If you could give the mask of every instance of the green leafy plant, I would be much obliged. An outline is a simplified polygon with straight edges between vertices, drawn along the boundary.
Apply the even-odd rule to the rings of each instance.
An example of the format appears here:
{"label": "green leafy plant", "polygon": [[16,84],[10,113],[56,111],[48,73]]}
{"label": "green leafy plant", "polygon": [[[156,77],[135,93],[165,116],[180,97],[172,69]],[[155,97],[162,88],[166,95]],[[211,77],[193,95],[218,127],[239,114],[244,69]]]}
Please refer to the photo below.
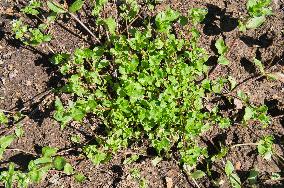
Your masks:
{"label": "green leafy plant", "polygon": [[99,15],[101,12],[105,4],[107,4],[108,0],[92,0],[92,1],[94,5],[93,12],[92,10],[92,15],[96,16],[100,16]]}
{"label": "green leafy plant", "polygon": [[0,124],[4,124],[4,125],[8,124],[9,120],[7,116],[5,115],[3,111],[0,110]]}
{"label": "green leafy plant", "polygon": [[255,29],[262,25],[266,20],[266,17],[273,14],[272,9],[270,6],[270,5],[272,1],[270,0],[248,0],[246,5],[248,13],[249,13],[249,17],[245,23],[241,21],[239,23],[239,29],[241,32],[245,32],[247,28],[248,29]]}
{"label": "green leafy plant", "polygon": [[[95,115],[102,124],[98,125],[104,127],[107,137],[97,136],[95,145],[86,145],[82,150],[95,165],[108,161],[112,155],[122,148],[129,146],[130,141],[138,140],[146,135],[151,144],[157,151],[159,155],[171,156],[171,150],[176,143],[181,156],[181,163],[194,167],[198,161],[207,156],[207,150],[197,145],[196,138],[207,130],[213,125],[218,124],[225,129],[231,123],[229,118],[224,118],[218,115],[218,108],[211,112],[204,112],[203,98],[207,92],[211,92],[211,83],[214,91],[221,91],[226,81],[221,79],[216,82],[209,82],[209,90],[195,83],[199,76],[207,73],[208,69],[205,63],[208,58],[205,50],[197,45],[200,32],[195,28],[196,23],[201,22],[207,11],[195,9],[190,11],[188,20],[192,20],[193,26],[190,30],[192,37],[189,41],[177,38],[172,32],[172,24],[180,19],[181,13],[169,8],[155,16],[155,25],[145,22],[144,28],[132,28],[126,36],[119,32],[114,20],[110,21],[104,20],[108,30],[118,32],[111,32],[112,36],[108,38],[107,45],[99,45],[92,49],[86,48],[75,49],[74,54],[57,54],[51,59],[53,63],[59,66],[62,74],[67,76],[66,85],[59,90],[62,92],[71,93],[76,97],[64,105],[58,97],[55,102],[56,111],[53,118],[61,122],[62,129],[72,121],[82,122],[87,115]],[[225,54],[224,45],[219,48]]]}
{"label": "green leafy plant", "polygon": [[259,171],[255,169],[252,170],[251,169],[249,175],[248,180],[250,185],[253,185],[257,183],[258,175],[259,175]]}
{"label": "green leafy plant", "polygon": [[226,45],[223,39],[221,38],[220,38],[216,41],[215,46],[217,48],[219,56],[218,59],[218,63],[222,65],[229,65],[229,61],[226,57],[226,55],[229,50],[229,49]]}
{"label": "green leafy plant", "polygon": [[235,188],[241,188],[241,182],[239,176],[235,173],[234,172],[234,168],[233,164],[229,161],[228,160],[225,166],[225,172],[228,177],[232,187]]}
{"label": "green leafy plant", "polygon": [[[27,171],[16,170],[14,163],[10,163],[7,171],[2,171],[0,175],[0,182],[4,183],[6,188],[12,188],[16,183],[18,187],[26,188],[32,183],[39,183],[46,175],[49,171],[53,169],[63,171],[66,175],[71,175],[75,174],[73,168],[70,163],[69,163],[62,157],[57,155],[57,148],[47,147],[42,147],[42,155],[38,158],[29,162]],[[0,138],[1,148],[6,148],[12,142],[15,137],[13,134],[9,136],[5,136]]]}
{"label": "green leafy plant", "polygon": [[9,147],[12,142],[13,142],[16,137],[15,135],[6,135],[8,136],[4,136],[0,137],[0,159],[4,158],[3,157],[3,155],[7,147]]}
{"label": "green leafy plant", "polygon": [[271,159],[273,152],[273,140],[274,140],[273,136],[266,136],[262,138],[258,143],[257,148],[259,153],[263,158],[267,160],[271,160]]}
{"label": "green leafy plant", "polygon": [[52,37],[47,32],[47,30],[49,26],[55,19],[56,18],[54,14],[50,14],[47,18],[40,18],[41,12],[39,9],[43,6],[41,2],[32,0],[27,6],[20,10],[25,14],[29,14],[34,16],[42,22],[38,25],[36,27],[32,27],[24,23],[23,23],[22,19],[14,20],[12,23],[12,30],[15,34],[15,38],[20,40],[26,45],[36,46],[45,42],[49,42],[50,41]]}
{"label": "green leafy plant", "polygon": [[29,3],[29,5],[25,7],[21,10],[23,13],[28,14],[35,16],[41,13],[40,12],[40,11],[37,10],[42,6],[42,3],[38,1],[34,0],[31,0]]}
{"label": "green leafy plant", "polygon": [[243,121],[246,123],[250,120],[258,121],[263,124],[264,127],[267,127],[270,123],[271,122],[270,118],[267,114],[268,109],[266,105],[264,105],[257,107],[253,105],[248,105],[245,109],[245,113],[243,117]]}
{"label": "green leafy plant", "polygon": [[138,181],[139,185],[139,188],[146,188],[148,187],[147,182],[147,180],[141,176],[140,170],[136,168],[134,168],[130,170],[130,173],[131,177],[137,181]]}

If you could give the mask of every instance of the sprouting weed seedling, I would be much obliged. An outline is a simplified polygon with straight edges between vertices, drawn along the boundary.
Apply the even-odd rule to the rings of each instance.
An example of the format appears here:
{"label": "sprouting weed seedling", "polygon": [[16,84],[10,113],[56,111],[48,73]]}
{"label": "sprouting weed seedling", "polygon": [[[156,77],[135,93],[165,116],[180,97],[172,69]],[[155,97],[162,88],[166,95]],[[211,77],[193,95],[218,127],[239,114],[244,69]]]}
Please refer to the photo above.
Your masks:
{"label": "sprouting weed seedling", "polygon": [[264,126],[262,127],[267,127],[270,123],[271,122],[270,118],[267,114],[268,109],[266,105],[264,105],[257,107],[252,105],[248,105],[245,109],[245,113],[243,119],[244,123],[246,123],[250,120],[258,121]]}
{"label": "sprouting weed seedling", "polygon": [[229,49],[226,45],[223,39],[221,38],[220,38],[216,41],[215,46],[217,48],[219,56],[218,59],[218,63],[222,65],[229,65],[230,62],[229,61],[226,57],[226,55],[229,50]]}
{"label": "sprouting weed seedling", "polygon": [[245,22],[239,21],[239,29],[241,32],[245,32],[247,28],[248,29],[255,29],[262,25],[266,20],[266,17],[273,14],[272,9],[270,6],[270,5],[272,1],[270,0],[248,0],[246,6],[249,16]]}
{"label": "sprouting weed seedling", "polygon": [[20,10],[25,14],[29,14],[34,16],[41,21],[43,22],[36,27],[32,27],[23,23],[22,19],[14,20],[12,23],[12,29],[15,34],[15,38],[20,40],[26,45],[36,46],[45,42],[49,42],[52,38],[51,35],[47,34],[47,30],[50,24],[55,20],[55,16],[54,14],[50,14],[46,19],[42,18],[39,17],[41,17],[41,13],[40,8],[42,7],[42,3],[37,1],[32,0],[27,6]]}
{"label": "sprouting weed seedling", "polygon": [[231,161],[227,161],[226,165],[225,166],[225,172],[227,176],[229,179],[230,183],[233,188],[241,188],[241,181],[239,177],[235,172],[234,174],[234,167]]}
{"label": "sprouting weed seedling", "polygon": [[100,16],[99,15],[101,12],[104,6],[107,4],[108,0],[92,0],[92,2],[94,5],[93,12],[92,10],[92,15],[96,16]]}
{"label": "sprouting weed seedling", "polygon": [[132,168],[130,171],[130,174],[133,179],[137,181],[138,181],[139,184],[139,188],[147,188],[148,186],[147,184],[147,180],[141,176],[140,170],[136,168]]}
{"label": "sprouting weed seedling", "polygon": [[273,143],[274,137],[272,136],[266,136],[262,138],[258,143],[258,144],[257,148],[259,153],[263,158],[267,160],[271,160],[271,159],[273,152]]}
{"label": "sprouting weed seedling", "polygon": [[259,60],[255,58],[254,58],[253,62],[256,67],[257,67],[261,74],[263,76],[267,78],[272,80],[276,80],[280,79],[281,81],[281,73],[277,72],[272,72],[266,71],[264,66],[262,62]]}
{"label": "sprouting weed seedling", "polygon": [[[74,175],[75,173],[73,168],[70,163],[67,162],[66,159],[60,156],[57,156],[57,149],[50,147],[43,147],[42,151],[42,155],[38,158],[29,162],[27,171],[23,171],[17,170],[14,164],[10,162],[8,170],[1,171],[0,178],[0,182],[4,183],[5,187],[10,188],[14,187],[16,184],[20,188],[26,188],[32,183],[39,183],[46,175],[50,170],[54,170],[63,171],[67,175]],[[14,135],[10,135],[6,136],[2,136],[0,139],[1,151],[2,153],[13,141],[17,137]]]}

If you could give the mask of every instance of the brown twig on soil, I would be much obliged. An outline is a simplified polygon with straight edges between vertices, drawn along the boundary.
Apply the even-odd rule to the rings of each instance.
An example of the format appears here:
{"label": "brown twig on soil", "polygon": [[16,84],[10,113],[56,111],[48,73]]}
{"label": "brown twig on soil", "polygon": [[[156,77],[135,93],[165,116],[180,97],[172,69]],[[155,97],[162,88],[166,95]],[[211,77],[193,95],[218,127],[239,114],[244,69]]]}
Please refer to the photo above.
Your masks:
{"label": "brown twig on soil", "polygon": [[36,153],[30,152],[22,149],[14,148],[8,148],[5,150],[11,151],[15,151],[24,153],[29,154],[34,156],[38,156],[38,154]]}
{"label": "brown twig on soil", "polygon": [[256,146],[259,144],[257,143],[245,143],[241,144],[236,144],[232,146],[231,145],[231,149],[236,147],[245,146]]}
{"label": "brown twig on soil", "polygon": [[99,43],[100,43],[100,40],[92,33],[94,32],[91,32],[87,26],[78,18],[75,14],[68,12],[72,18],[73,18],[87,31],[95,40],[96,41]]}

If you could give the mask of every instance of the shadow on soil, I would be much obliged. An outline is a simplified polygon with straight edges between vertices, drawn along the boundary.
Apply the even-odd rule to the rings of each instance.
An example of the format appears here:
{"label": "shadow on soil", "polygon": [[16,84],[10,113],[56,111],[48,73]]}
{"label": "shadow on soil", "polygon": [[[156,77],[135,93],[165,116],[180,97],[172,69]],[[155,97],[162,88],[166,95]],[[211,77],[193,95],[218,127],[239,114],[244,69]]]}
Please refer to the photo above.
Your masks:
{"label": "shadow on soil", "polygon": [[224,32],[229,32],[235,29],[238,25],[238,20],[237,18],[233,18],[231,14],[225,11],[227,10],[223,9],[222,9],[217,6],[211,4],[207,4],[206,6],[208,10],[208,13],[203,22],[205,25],[203,30],[204,34],[208,35],[209,36],[218,35]]}

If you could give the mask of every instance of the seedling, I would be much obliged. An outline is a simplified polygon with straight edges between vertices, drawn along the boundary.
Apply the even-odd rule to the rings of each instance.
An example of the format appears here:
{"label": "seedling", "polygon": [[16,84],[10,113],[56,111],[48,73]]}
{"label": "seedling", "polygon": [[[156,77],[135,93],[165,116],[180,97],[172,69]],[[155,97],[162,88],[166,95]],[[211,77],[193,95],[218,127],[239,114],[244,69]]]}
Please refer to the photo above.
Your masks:
{"label": "seedling", "polygon": [[234,172],[234,168],[233,164],[229,161],[227,161],[225,168],[225,172],[228,177],[232,187],[235,188],[241,188],[241,182],[239,176],[235,173]]}
{"label": "seedling", "polygon": [[269,7],[272,1],[270,0],[248,0],[246,5],[249,16],[245,22],[239,21],[239,29],[241,32],[245,32],[247,28],[248,29],[255,29],[259,27],[266,21],[266,17],[270,15],[272,15],[272,9],[273,8]]}
{"label": "seedling", "polygon": [[262,138],[258,143],[258,144],[257,148],[259,153],[263,158],[267,160],[271,160],[271,159],[273,152],[273,140],[274,140],[273,136],[266,136]]}
{"label": "seedling", "polygon": [[[49,170],[55,169],[56,170],[62,171],[68,175],[73,175],[74,173],[73,167],[62,157],[57,155],[57,149],[50,147],[43,147],[41,157],[38,158],[29,162],[28,168],[27,172],[20,171],[15,169],[15,165],[12,163],[9,164],[9,169],[6,171],[2,171],[0,175],[0,182],[4,183],[6,188],[12,188],[16,184],[22,188],[26,188],[32,183],[38,183],[45,177]],[[1,152],[4,152],[5,148],[9,146],[14,139],[16,138],[15,135],[5,136],[0,138],[1,148]]]}
{"label": "seedling", "polygon": [[229,49],[226,45],[223,39],[221,38],[220,38],[216,41],[215,46],[217,48],[219,56],[218,59],[218,63],[222,65],[229,65],[230,62],[229,61],[226,57],[226,55],[229,50]]}

